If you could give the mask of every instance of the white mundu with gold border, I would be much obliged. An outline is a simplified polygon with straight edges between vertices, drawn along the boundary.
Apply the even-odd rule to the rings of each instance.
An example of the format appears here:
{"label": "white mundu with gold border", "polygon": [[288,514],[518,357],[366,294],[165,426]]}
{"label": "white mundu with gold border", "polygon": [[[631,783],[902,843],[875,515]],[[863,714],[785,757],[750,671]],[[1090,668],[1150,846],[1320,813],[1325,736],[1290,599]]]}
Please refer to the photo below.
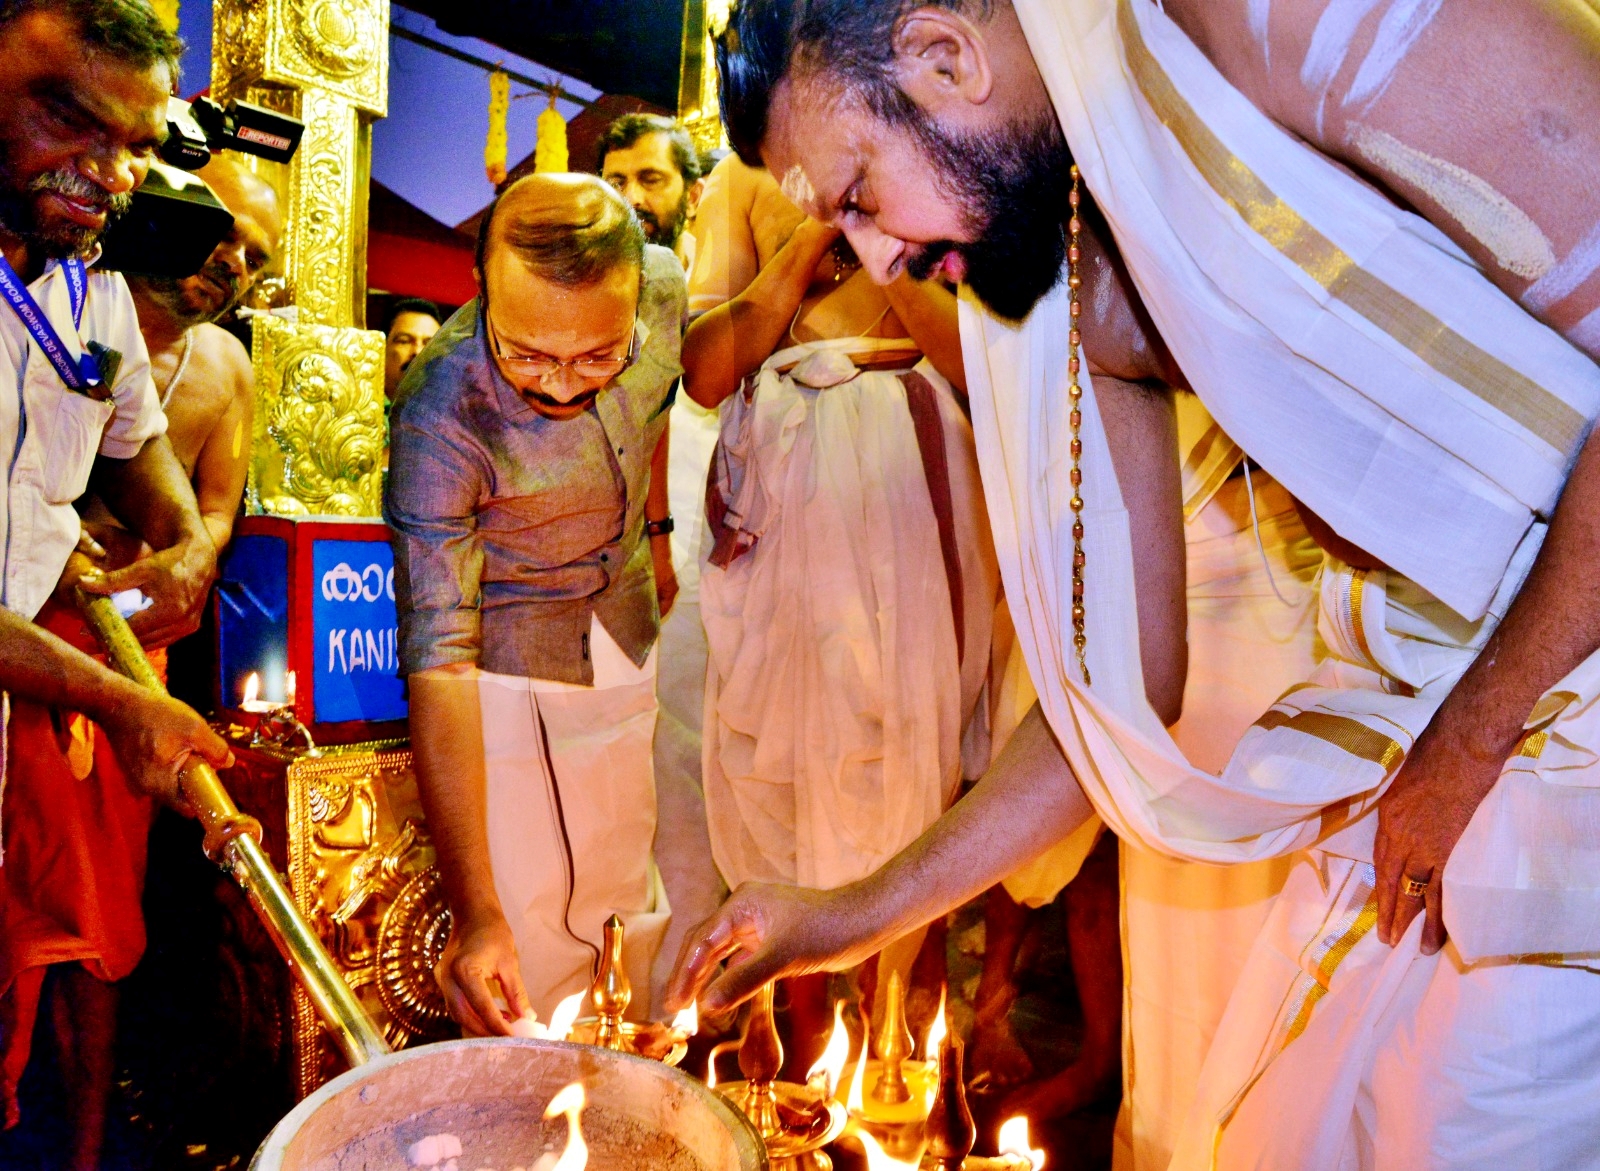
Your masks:
{"label": "white mundu with gold border", "polygon": [[1458,844],[1443,877],[1450,946],[1436,958],[1419,955],[1420,918],[1394,950],[1377,943],[1370,862],[1377,796],[1516,594],[1600,401],[1600,368],[1496,289],[1443,235],[1288,136],[1238,93],[1150,0],[1014,0],[1076,159],[1158,329],[1216,421],[1294,495],[1395,572],[1361,573],[1330,563],[1319,596],[1327,658],[1256,721],[1218,776],[1190,766],[1143,701],[1128,523],[1090,386],[1085,387],[1084,456],[1088,656],[1095,687],[1084,687],[1071,652],[1071,529],[1066,381],[1067,289],[1058,287],[1019,328],[962,303],[962,331],[976,435],[1007,596],[1044,710],[1096,811],[1119,836],[1140,847],[1191,860],[1244,861],[1303,851],[1252,953],[1214,1043],[1173,1166],[1286,1168],[1582,1166],[1600,1141],[1600,868],[1600,781],[1591,747],[1600,741],[1600,661],[1589,660],[1551,690],[1530,715],[1528,737]]}

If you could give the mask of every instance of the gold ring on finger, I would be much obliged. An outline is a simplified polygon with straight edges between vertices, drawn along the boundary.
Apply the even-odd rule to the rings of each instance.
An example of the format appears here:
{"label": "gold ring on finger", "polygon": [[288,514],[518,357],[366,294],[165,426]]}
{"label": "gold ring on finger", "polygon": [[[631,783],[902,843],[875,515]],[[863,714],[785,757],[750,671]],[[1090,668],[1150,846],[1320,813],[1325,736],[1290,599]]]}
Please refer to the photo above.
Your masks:
{"label": "gold ring on finger", "polygon": [[1406,875],[1403,879],[1401,889],[1405,897],[1419,899],[1424,896],[1429,884],[1429,880],[1420,880]]}

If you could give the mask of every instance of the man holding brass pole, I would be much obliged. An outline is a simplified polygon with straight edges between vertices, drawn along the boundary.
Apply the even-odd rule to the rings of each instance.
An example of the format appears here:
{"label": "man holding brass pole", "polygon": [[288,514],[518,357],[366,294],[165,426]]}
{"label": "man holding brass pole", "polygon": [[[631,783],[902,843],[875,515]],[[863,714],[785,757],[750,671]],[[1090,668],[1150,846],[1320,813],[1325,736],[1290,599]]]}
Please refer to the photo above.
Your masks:
{"label": "man holding brass pole", "polygon": [[647,1011],[650,964],[668,923],[667,900],[650,853],[657,818],[652,759],[660,595],[670,597],[670,558],[659,575],[651,569],[668,540],[666,485],[650,468],[665,435],[685,313],[685,281],[679,261],[665,249],[648,246],[638,220],[620,195],[594,176],[535,174],[509,185],[491,207],[480,232],[477,297],[449,320],[401,383],[393,410],[385,512],[394,546],[401,668],[410,686],[410,726],[419,786],[453,919],[452,937],[437,972],[452,1016],[470,1033],[503,1034],[531,1007],[546,1021],[559,999],[587,988],[607,917],[618,913],[627,925],[625,961],[639,1011]]}
{"label": "man holding brass pole", "polygon": [[[146,950],[142,903],[148,835],[157,808],[147,795],[134,789],[93,719],[85,714],[18,696],[12,706],[8,743],[12,767],[6,814],[5,912],[0,933],[0,970],[9,978],[8,1006],[19,1024],[36,1016],[47,980],[75,1023],[71,1030],[57,1029],[58,1064],[81,1075],[73,1087],[71,1120],[81,1150],[94,1145],[110,1092],[120,982],[134,970]],[[174,451],[194,486],[203,521],[219,550],[227,545],[246,482],[253,386],[250,358],[238,340],[214,323],[250,289],[276,249],[282,221],[275,192],[233,156],[222,155],[198,172],[235,217],[233,226],[198,273],[185,278],[131,276],[130,285]],[[71,596],[83,573],[134,564],[147,552],[143,542],[116,522],[105,501],[93,495],[79,504],[87,533],[35,622],[86,653],[99,655],[99,642]],[[21,1027],[0,1038],[0,1063],[14,1082],[28,1061],[30,1030]],[[161,639],[145,638],[146,653],[158,674],[166,674],[166,649]]]}
{"label": "man holding brass pole", "polygon": [[[32,623],[80,540],[81,526],[72,505],[93,479],[112,513],[156,552],[133,566],[80,579],[80,588],[100,594],[142,589],[154,602],[136,621],[136,630],[149,641],[167,641],[193,628],[215,569],[215,549],[181,465],[172,454],[131,297],[121,276],[89,272],[102,233],[142,180],[161,140],[180,47],[142,0],[81,0],[51,4],[15,0],[0,5],[0,255],[0,388],[0,425],[0,446],[10,453],[0,517],[0,687],[20,697],[85,713],[103,728],[135,786],[168,801],[176,800],[178,769],[193,754],[221,767],[231,760],[226,744],[188,707],[127,680]],[[0,1099],[8,1125],[16,1120],[13,1069],[0,1070]],[[14,995],[0,999],[0,1036],[32,1028],[14,1016]],[[73,1166],[92,1166],[93,1118],[81,1127]],[[0,914],[14,910],[0,882]],[[0,970],[0,990],[8,990],[14,973]]]}

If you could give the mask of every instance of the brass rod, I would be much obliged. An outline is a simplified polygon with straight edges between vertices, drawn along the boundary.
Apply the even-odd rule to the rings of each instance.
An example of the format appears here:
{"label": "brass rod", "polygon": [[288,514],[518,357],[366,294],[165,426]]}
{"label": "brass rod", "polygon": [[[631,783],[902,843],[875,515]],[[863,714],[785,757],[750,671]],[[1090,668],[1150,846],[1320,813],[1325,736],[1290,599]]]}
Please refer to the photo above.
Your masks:
{"label": "brass rod", "polygon": [[[206,832],[205,853],[225,869],[239,885],[352,1067],[390,1052],[390,1047],[343,977],[312,928],[300,913],[262,847],[260,824],[238,810],[213,766],[193,757],[180,773],[180,789]],[[78,604],[115,668],[141,686],[165,693],[164,686],[127,623],[108,597],[77,593]]]}
{"label": "brass rod", "polygon": [[350,1065],[354,1067],[390,1052],[390,1047],[331,959],[313,929],[300,914],[257,838],[243,833],[228,842],[225,853],[229,872],[245,893]]}

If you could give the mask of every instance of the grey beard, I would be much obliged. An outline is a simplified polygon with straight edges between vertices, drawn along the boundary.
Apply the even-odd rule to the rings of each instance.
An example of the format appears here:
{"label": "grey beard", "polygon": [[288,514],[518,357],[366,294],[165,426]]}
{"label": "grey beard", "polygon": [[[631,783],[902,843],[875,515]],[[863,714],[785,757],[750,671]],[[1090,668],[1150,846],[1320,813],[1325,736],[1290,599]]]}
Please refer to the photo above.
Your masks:
{"label": "grey beard", "polygon": [[131,194],[107,196],[104,191],[75,173],[65,170],[39,175],[23,189],[17,189],[10,181],[9,172],[0,166],[0,228],[20,239],[47,259],[64,259],[84,256],[91,252],[104,234],[105,228],[96,230],[69,224],[62,224],[46,229],[37,222],[36,201],[39,193],[54,191],[74,198],[90,200],[108,211],[107,228],[131,206]]}

